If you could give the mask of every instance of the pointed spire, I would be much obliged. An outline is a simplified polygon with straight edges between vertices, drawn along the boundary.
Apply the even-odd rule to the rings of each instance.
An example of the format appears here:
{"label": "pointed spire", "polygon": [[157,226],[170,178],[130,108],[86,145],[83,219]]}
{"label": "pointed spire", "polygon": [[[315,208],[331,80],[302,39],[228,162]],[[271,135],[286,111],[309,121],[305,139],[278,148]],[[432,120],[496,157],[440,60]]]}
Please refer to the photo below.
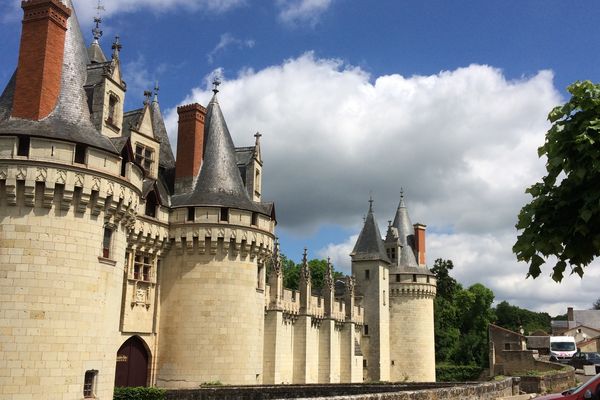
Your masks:
{"label": "pointed spire", "polygon": [[329,288],[327,289],[333,290],[334,285],[333,270],[333,266],[332,266],[330,257],[328,257],[327,260],[327,267],[324,278],[324,287]]}
{"label": "pointed spire", "polygon": [[111,48],[113,49],[112,57],[114,60],[118,60],[119,59],[119,55],[122,48],[122,46],[120,42],[120,36],[116,35],[118,36],[116,36]]}
{"label": "pointed spire", "polygon": [[193,192],[173,197],[173,204],[177,206],[206,205],[221,207],[229,207],[265,213],[264,209],[251,200],[241,178],[237,164],[235,149],[232,139],[215,94],[208,105],[205,119],[204,132],[205,144],[203,162]]}
{"label": "pointed spire", "polygon": [[157,81],[155,81],[154,91],[154,95],[153,102],[158,103],[158,96],[160,88],[159,86],[159,82]]}
{"label": "pointed spire", "polygon": [[392,226],[397,229],[398,237],[401,246],[399,261],[399,266],[409,266],[414,267],[418,266],[415,254],[415,245],[414,228],[409,216],[408,211],[404,202],[404,191],[401,189],[399,204]]}
{"label": "pointed spire", "polygon": [[301,275],[307,282],[310,281],[311,277],[311,272],[308,264],[307,253],[307,248],[305,247],[304,249],[301,267]]}
{"label": "pointed spire", "polygon": [[364,225],[360,233],[354,248],[351,254],[352,260],[381,260],[389,263],[390,262],[386,254],[384,246],[378,226],[373,213],[373,199],[370,197],[369,204],[369,210],[365,220]]}

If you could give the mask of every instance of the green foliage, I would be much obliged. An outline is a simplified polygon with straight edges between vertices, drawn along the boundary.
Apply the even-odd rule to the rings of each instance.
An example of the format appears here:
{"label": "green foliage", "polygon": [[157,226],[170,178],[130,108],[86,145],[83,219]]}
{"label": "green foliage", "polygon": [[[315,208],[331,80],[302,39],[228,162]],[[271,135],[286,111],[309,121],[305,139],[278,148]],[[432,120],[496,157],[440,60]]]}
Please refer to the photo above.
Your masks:
{"label": "green foliage", "polygon": [[[301,264],[295,264],[293,261],[282,255],[283,276],[284,282],[284,287],[289,289],[298,290],[300,277]],[[327,261],[320,259],[314,259],[309,261],[308,262],[309,268],[311,272],[312,285],[316,290],[323,288],[325,274],[327,269]],[[341,272],[337,271],[333,267],[333,275],[334,281],[340,279],[344,276]]]}
{"label": "green foliage", "polygon": [[535,312],[510,305],[507,301],[502,301],[497,305],[495,310],[496,318],[496,324],[507,329],[518,332],[522,326],[526,335],[539,329],[545,332],[551,332],[551,316],[544,312]]}
{"label": "green foliage", "polygon": [[466,365],[456,365],[445,363],[440,364],[436,365],[436,381],[441,382],[459,382],[474,381],[478,379],[484,369],[480,366]]}
{"label": "green foliage", "polygon": [[436,275],[438,293],[434,302],[436,359],[438,363],[448,363],[460,365],[474,365],[478,367],[488,366],[488,347],[487,334],[488,324],[495,319],[494,312],[491,307],[494,297],[493,291],[478,283],[465,290],[455,279],[450,276],[450,272],[454,267],[452,261],[437,259],[431,271]]}
{"label": "green foliage", "polygon": [[600,254],[600,85],[586,81],[574,83],[567,88],[572,97],[566,104],[554,108],[549,114],[548,119],[553,125],[547,133],[544,145],[538,149],[538,155],[547,157],[546,169],[547,174],[542,180],[528,188],[526,192],[532,195],[532,201],[521,209],[516,227],[521,232],[513,248],[518,260],[529,263],[528,276],[535,278],[540,275],[542,265],[547,261],[549,256],[556,256],[556,262],[552,269],[552,277],[556,282],[561,282],[568,265],[571,272],[582,276],[587,265]]}
{"label": "green foliage", "polygon": [[115,387],[114,392],[113,400],[164,400],[166,391],[163,389],[152,387]]}

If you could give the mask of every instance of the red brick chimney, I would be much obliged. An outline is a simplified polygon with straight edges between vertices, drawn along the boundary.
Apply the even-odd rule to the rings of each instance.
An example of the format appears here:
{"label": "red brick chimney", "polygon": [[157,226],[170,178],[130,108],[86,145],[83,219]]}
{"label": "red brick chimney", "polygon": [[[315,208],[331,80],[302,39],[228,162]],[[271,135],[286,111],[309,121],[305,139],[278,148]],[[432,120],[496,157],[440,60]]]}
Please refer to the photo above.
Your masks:
{"label": "red brick chimney", "polygon": [[426,239],[425,240],[426,225],[421,224],[417,223],[418,224],[414,224],[415,240],[415,245],[416,251],[417,261],[419,265],[426,265],[426,249],[425,245]]}
{"label": "red brick chimney", "polygon": [[175,183],[175,191],[179,193],[189,188],[194,179],[198,174],[202,163],[204,148],[204,128],[206,113],[206,108],[196,103],[187,105],[176,108],[179,116],[178,127],[178,134]]}
{"label": "red brick chimney", "polygon": [[55,107],[60,93],[65,40],[67,27],[67,21],[72,11],[59,0],[28,0],[21,3],[24,13],[15,88],[12,112],[12,117],[34,120],[40,120],[49,115]]}

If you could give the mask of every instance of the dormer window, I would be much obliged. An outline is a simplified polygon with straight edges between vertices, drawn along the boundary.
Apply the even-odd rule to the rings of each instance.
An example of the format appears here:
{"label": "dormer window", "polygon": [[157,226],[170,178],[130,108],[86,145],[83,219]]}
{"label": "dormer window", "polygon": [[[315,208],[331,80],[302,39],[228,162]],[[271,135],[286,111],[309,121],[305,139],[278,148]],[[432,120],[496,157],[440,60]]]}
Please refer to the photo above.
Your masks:
{"label": "dormer window", "polygon": [[154,160],[154,149],[144,146],[143,144],[137,143],[135,149],[135,160],[147,171],[145,172],[151,173]]}

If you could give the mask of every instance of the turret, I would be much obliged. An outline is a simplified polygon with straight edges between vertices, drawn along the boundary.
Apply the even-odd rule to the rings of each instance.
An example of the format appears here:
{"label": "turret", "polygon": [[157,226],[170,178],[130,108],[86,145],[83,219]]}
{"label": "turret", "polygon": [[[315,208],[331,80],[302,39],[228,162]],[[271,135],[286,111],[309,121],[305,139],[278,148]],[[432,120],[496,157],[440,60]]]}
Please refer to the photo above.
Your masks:
{"label": "turret", "polygon": [[352,273],[356,278],[356,287],[357,295],[365,312],[363,335],[361,342],[364,359],[363,371],[365,380],[380,381],[389,380],[389,311],[388,307],[389,285],[389,269],[390,261],[386,253],[379,229],[373,213],[373,200],[371,199],[367,216],[351,255],[352,261]]}
{"label": "turret", "polygon": [[[402,191],[394,220],[389,226],[385,244],[386,250],[391,257],[393,265],[390,269],[390,302],[390,380],[395,381],[406,380],[424,382],[435,381],[435,353],[434,348],[433,301],[436,291],[435,278],[425,265],[425,225],[411,223]],[[419,357],[414,357],[414,348],[420,348]]]}
{"label": "turret", "polygon": [[[224,383],[254,384],[263,382],[263,338],[265,307],[264,265],[274,254],[274,214],[272,205],[251,201],[244,186],[236,163],[235,148],[217,98],[218,91],[215,87],[214,95],[207,107],[202,136],[202,145],[188,147],[188,151],[193,153],[192,160],[197,160],[199,149],[203,148],[203,156],[197,174],[192,176],[185,188],[178,190],[177,179],[181,178],[178,149],[178,158],[175,196],[171,197],[171,236],[174,246],[164,262],[171,267],[164,270],[162,282],[163,307],[170,312],[161,314],[161,345],[157,370],[157,383],[164,387],[181,386],[182,380],[191,387],[196,387],[203,382],[219,380]],[[271,274],[271,300],[277,303],[281,287],[281,276]],[[191,123],[194,127],[193,136],[199,139],[197,114],[195,110]],[[183,167],[192,167],[186,173],[195,174],[194,163],[184,163]],[[201,349],[202,356],[189,349]],[[186,149],[180,142],[178,148]]]}

